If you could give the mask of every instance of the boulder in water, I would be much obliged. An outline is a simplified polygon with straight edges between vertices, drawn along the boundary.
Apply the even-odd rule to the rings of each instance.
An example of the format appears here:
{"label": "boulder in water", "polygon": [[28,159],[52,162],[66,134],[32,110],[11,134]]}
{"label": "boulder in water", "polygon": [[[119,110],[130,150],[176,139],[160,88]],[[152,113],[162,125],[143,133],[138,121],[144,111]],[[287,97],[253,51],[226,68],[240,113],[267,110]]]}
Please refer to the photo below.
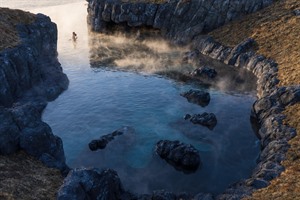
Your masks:
{"label": "boulder in water", "polygon": [[192,90],[192,89],[187,92],[181,93],[181,96],[186,97],[189,102],[197,104],[203,107],[207,106],[209,104],[210,100],[210,94],[207,92],[199,90]]}
{"label": "boulder in water", "polygon": [[188,120],[189,120],[194,124],[199,124],[205,126],[206,126],[210,129],[212,129],[216,126],[217,122],[217,120],[216,116],[212,113],[207,113],[205,112],[201,114],[197,114],[191,115],[189,114],[185,115],[185,119]]}
{"label": "boulder in water", "polygon": [[155,151],[160,157],[164,159],[170,164],[175,167],[175,169],[182,171],[186,173],[191,173],[196,171],[200,165],[201,164],[200,157],[198,150],[191,145],[185,144],[179,141],[159,140],[161,141],[157,142]]}
{"label": "boulder in water", "polygon": [[118,136],[122,135],[130,130],[131,132],[132,130],[132,128],[125,126],[109,134],[104,135],[99,138],[100,139],[93,140],[89,143],[89,147],[91,151],[95,151],[99,149],[104,149],[108,143],[115,139],[116,136]]}

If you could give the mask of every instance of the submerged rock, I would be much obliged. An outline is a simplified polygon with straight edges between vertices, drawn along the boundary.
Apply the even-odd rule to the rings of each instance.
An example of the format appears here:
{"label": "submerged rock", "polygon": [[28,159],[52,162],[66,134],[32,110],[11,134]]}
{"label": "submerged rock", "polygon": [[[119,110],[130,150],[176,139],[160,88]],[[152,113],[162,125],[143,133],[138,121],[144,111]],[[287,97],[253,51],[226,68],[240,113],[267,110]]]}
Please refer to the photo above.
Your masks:
{"label": "submerged rock", "polygon": [[199,124],[205,126],[206,126],[210,129],[212,129],[216,126],[217,122],[217,120],[216,116],[212,113],[207,113],[205,112],[201,114],[195,114],[191,116],[190,114],[185,115],[185,120],[189,120],[194,124]]}
{"label": "submerged rock", "polygon": [[108,143],[112,141],[117,136],[118,136],[122,135],[130,130],[132,131],[133,129],[129,127],[125,126],[109,134],[104,135],[100,137],[100,139],[93,140],[89,143],[89,147],[91,151],[95,151],[99,149],[104,149]]}
{"label": "submerged rock", "polygon": [[201,164],[200,157],[198,150],[191,145],[190,144],[188,145],[178,141],[160,140],[161,141],[157,142],[155,151],[160,157],[164,159],[178,170],[187,173],[192,173],[196,171]]}
{"label": "submerged rock", "polygon": [[190,74],[194,77],[199,77],[208,78],[212,79],[216,77],[217,73],[215,69],[210,68],[206,66],[202,66],[204,67],[201,67],[197,69],[196,69]]}
{"label": "submerged rock", "polygon": [[192,89],[187,92],[181,93],[180,95],[186,98],[189,102],[197,104],[203,107],[207,106],[209,104],[210,100],[210,94],[207,92],[199,90],[192,90]]}

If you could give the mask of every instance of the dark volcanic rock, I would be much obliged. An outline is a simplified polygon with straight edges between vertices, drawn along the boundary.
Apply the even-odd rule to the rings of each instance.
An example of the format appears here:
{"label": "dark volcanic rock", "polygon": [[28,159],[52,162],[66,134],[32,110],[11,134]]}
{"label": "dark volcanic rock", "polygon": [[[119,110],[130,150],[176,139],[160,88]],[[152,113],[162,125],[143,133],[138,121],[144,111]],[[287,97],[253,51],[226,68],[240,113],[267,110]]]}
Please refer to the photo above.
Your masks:
{"label": "dark volcanic rock", "polygon": [[206,66],[202,66],[204,67],[201,67],[197,69],[196,69],[192,72],[191,73],[192,76],[195,77],[206,77],[212,79],[216,77],[217,73],[215,69],[210,68]]}
{"label": "dark volcanic rock", "polygon": [[70,171],[68,175],[65,179],[63,184],[60,188],[57,195],[57,200],[68,200],[73,199],[71,200],[92,199],[103,199],[110,200],[125,199],[121,197],[125,194],[119,178],[115,171],[110,169],[101,171],[95,168],[90,168],[88,169],[82,168],[76,169]]}
{"label": "dark volcanic rock", "polygon": [[199,90],[192,90],[192,89],[187,92],[181,93],[180,95],[186,98],[189,102],[197,104],[203,107],[207,106],[209,104],[210,100],[210,94],[207,92]]}
{"label": "dark volcanic rock", "polygon": [[177,141],[161,140],[156,144],[156,148],[155,150],[158,155],[172,165],[178,170],[182,171],[186,173],[190,173],[196,171],[200,165],[201,163],[199,154],[198,150],[193,147],[192,145],[188,145]]}
{"label": "dark volcanic rock", "polygon": [[100,139],[93,140],[89,143],[89,147],[91,151],[95,151],[99,149],[104,149],[108,143],[112,141],[117,136],[118,136],[122,135],[128,132],[133,132],[133,129],[130,127],[125,126],[109,134],[101,136]]}
{"label": "dark volcanic rock", "polygon": [[40,122],[37,126],[33,127],[27,127],[23,129],[20,138],[20,145],[21,149],[23,149],[29,154],[37,158],[45,163],[49,167],[54,167],[64,171],[68,168],[65,163],[65,159],[62,140],[58,137],[53,134],[50,127],[44,122]]}
{"label": "dark volcanic rock", "polygon": [[101,32],[106,31],[112,23],[121,24],[127,24],[127,26],[132,27],[150,26],[156,29],[160,29],[164,36],[171,38],[179,43],[184,42],[189,42],[192,38],[201,33],[209,31],[237,18],[242,15],[249,13],[252,13],[269,5],[274,1],[272,0],[255,0],[251,1],[247,0],[231,1],[215,0],[217,1],[181,0],[173,0],[162,4],[148,3],[130,3],[117,0],[88,0],[88,22],[93,30]]}
{"label": "dark volcanic rock", "polygon": [[[191,116],[186,118],[186,120],[188,119],[194,124],[199,124],[205,126],[206,126],[210,129],[212,129],[216,126],[217,122],[217,120],[216,116],[212,113],[207,113],[205,112],[201,114],[195,114]],[[188,113],[187,115],[189,115]]]}
{"label": "dark volcanic rock", "polygon": [[0,154],[5,155],[13,153],[19,150],[19,140],[21,132],[16,124],[13,119],[13,115],[6,109],[0,107]]}
{"label": "dark volcanic rock", "polygon": [[54,167],[60,169],[63,173],[67,173],[69,169],[65,162],[65,158],[61,139],[53,134],[51,128],[41,120],[41,114],[47,104],[47,100],[53,100],[68,87],[69,82],[67,77],[63,72],[60,64],[57,58],[57,27],[47,16],[40,14],[36,14],[36,20],[31,24],[16,26],[22,43],[13,48],[6,49],[0,52],[0,148],[0,154],[10,154],[20,150],[24,150],[29,154],[40,160],[49,167]]}

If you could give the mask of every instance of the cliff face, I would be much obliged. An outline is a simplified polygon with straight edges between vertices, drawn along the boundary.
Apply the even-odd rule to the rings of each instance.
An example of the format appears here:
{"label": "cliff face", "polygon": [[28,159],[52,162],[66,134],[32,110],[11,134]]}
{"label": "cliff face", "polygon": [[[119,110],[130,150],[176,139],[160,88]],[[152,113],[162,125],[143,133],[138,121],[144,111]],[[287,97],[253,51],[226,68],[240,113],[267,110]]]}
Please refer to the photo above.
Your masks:
{"label": "cliff face", "polygon": [[0,154],[5,155],[13,153],[21,149],[32,155],[42,161],[48,166],[57,168],[63,171],[68,169],[65,163],[65,158],[61,139],[53,134],[50,127],[40,119],[43,110],[47,104],[47,101],[55,99],[60,93],[68,87],[68,81],[67,77],[62,71],[60,64],[57,59],[57,28],[55,24],[51,22],[50,18],[38,13],[35,23],[27,25],[22,25],[18,26],[18,30],[21,40],[21,44],[11,49],[6,49],[0,53],[0,150]]}
{"label": "cliff face", "polygon": [[[19,26],[18,29],[22,42],[22,44],[14,48],[5,50],[0,53],[0,106],[9,107],[18,99],[22,97],[28,90],[39,85],[39,96],[44,97],[50,100],[54,98],[68,87],[68,80],[65,74],[64,75],[57,59],[57,29],[55,24],[51,22],[48,17],[41,15],[37,15],[36,22],[30,25]],[[48,85],[46,89],[46,84]]]}
{"label": "cliff face", "polygon": [[243,15],[252,13],[273,3],[273,0],[170,0],[166,3],[161,4],[145,3],[125,3],[118,0],[86,0],[89,2],[88,9],[88,21],[94,31],[103,31],[112,23],[125,23],[131,27],[148,26],[159,29],[161,30],[163,35],[178,41],[179,42],[186,42],[190,40],[195,36],[201,33],[209,31],[218,27]]}

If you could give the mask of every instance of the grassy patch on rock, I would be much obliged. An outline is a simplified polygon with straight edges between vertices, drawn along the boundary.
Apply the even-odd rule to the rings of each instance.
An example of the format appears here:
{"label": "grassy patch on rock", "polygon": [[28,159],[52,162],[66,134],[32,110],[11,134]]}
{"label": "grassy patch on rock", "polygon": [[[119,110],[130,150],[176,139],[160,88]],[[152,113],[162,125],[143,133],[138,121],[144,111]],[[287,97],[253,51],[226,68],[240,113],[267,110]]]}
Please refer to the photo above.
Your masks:
{"label": "grassy patch on rock", "polygon": [[6,8],[0,8],[0,28],[1,32],[0,37],[0,51],[1,51],[6,48],[10,48],[14,47],[20,43],[20,41],[19,36],[17,32],[16,27],[18,24],[28,24],[32,23],[35,19],[35,15],[28,12],[26,12],[19,10],[13,10]]}
{"label": "grassy patch on rock", "polygon": [[239,20],[235,21],[209,33],[214,38],[224,44],[229,46],[233,46],[244,40],[246,38],[251,37],[255,39],[258,45],[257,53],[273,59],[279,64],[279,73],[280,85],[293,85],[300,84],[300,41],[300,16],[294,15],[294,10],[300,9],[300,0],[281,0],[268,7],[258,12],[246,16]]}
{"label": "grassy patch on rock", "polygon": [[23,152],[18,153],[10,156],[0,156],[0,199],[6,200],[13,199],[21,199],[25,200],[38,199],[56,199],[56,195],[59,188],[62,184],[63,178],[58,170],[45,167],[41,162],[37,160]]}

